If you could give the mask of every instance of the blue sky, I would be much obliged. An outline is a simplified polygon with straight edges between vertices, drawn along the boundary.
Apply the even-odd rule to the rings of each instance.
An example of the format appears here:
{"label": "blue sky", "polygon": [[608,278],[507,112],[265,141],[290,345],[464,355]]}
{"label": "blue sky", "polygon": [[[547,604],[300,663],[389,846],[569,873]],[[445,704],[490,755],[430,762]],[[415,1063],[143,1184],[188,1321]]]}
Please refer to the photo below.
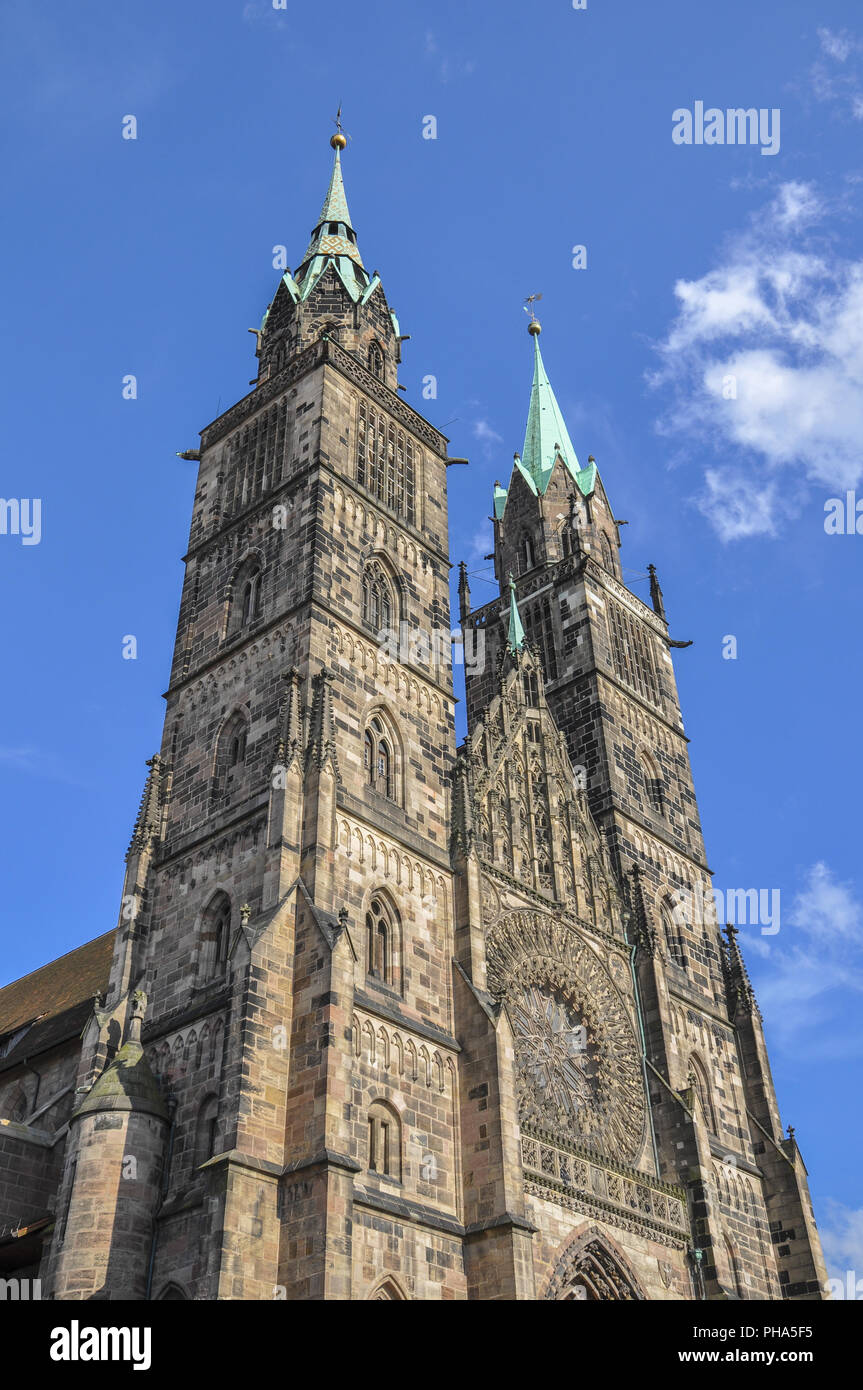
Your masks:
{"label": "blue sky", "polygon": [[[277,284],[271,248],[283,243],[296,266],[327,186],[331,120],[340,101],[351,140],[343,160],[349,200],[366,266],[378,270],[403,328],[405,393],[472,463],[450,473],[452,556],[468,560],[476,605],[491,599],[489,493],[522,442],[532,366],[522,299],[541,290],[544,359],[581,459],[594,454],[618,515],[627,518],[622,559],[634,592],[646,593],[645,564],[657,564],[674,637],[695,642],[675,659],[711,867],[718,886],[780,889],[780,933],[741,932],[765,1019],[783,1118],[796,1126],[833,1270],[862,1269],[861,1110],[860,632],[862,536],[825,534],[825,501],[860,489],[863,428],[863,21],[857,4],[788,0],[781,6],[608,3],[385,4],[274,8],[267,0],[65,6],[8,0],[0,17],[6,191],[3,497],[42,499],[41,543],[0,534],[6,673],[0,692],[0,856],[5,924],[1,979],[11,979],[113,926],[146,759],[158,748],[194,483],[194,466],[175,457],[210,419],[246,392],[255,367],[251,335]],[[781,147],[674,144],[671,113],[694,105],[780,109]],[[437,377],[438,400],[421,400],[422,378]],[[122,399],[122,377],[137,376],[138,399]],[[138,139],[121,139],[122,118],[136,116]],[[122,659],[125,635],[137,637],[137,660]],[[575,245],[587,247],[587,268],[572,269]],[[726,636],[737,638],[737,659],[722,659]],[[437,139],[422,139],[426,116],[436,117]]]}

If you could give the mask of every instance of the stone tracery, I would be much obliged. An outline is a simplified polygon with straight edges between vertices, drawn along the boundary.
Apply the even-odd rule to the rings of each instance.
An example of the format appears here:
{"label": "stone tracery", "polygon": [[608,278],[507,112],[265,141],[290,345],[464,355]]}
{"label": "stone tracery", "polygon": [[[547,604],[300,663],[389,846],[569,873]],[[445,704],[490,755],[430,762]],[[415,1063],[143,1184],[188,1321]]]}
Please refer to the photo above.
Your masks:
{"label": "stone tracery", "polygon": [[506,1007],[514,1031],[517,1061],[516,1072],[520,1120],[630,1161],[641,1151],[645,1122],[645,1103],[634,1031],[624,1005],[605,967],[576,930],[541,913],[516,912],[506,915],[491,930],[488,937],[489,989]]}

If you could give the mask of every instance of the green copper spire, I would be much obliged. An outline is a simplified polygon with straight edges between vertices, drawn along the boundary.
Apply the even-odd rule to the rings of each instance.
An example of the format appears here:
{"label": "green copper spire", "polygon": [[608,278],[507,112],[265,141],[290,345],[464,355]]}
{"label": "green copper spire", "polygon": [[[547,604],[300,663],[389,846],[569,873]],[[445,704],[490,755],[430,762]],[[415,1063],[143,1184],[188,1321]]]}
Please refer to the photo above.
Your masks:
{"label": "green copper spire", "polygon": [[370,283],[358,248],[356,234],[351,222],[342,175],[340,157],[345,142],[342,134],[332,137],[331,144],[334,149],[334,161],[328,189],[318,221],[312,232],[310,241],[294,279],[301,299],[305,300],[328,265],[332,263],[354,301],[360,298]]}
{"label": "green copper spire", "polygon": [[510,650],[515,651],[523,649],[525,639],[525,635],[516,600],[516,589],[514,577],[510,574],[509,584],[510,592],[510,603],[509,626],[507,645]]}
{"label": "green copper spire", "polygon": [[544,492],[558,454],[562,457],[571,474],[576,477],[579,468],[577,457],[543,363],[539,345],[539,325],[534,319],[530,325],[534,342],[534,372],[525,440],[521,458],[522,466],[532,477],[539,492]]}
{"label": "green copper spire", "polygon": [[[575,450],[543,363],[538,341],[542,326],[532,317],[528,329],[534,339],[534,372],[523,453],[514,455],[513,477],[517,469],[533,494],[541,496],[546,492],[558,455],[561,459],[584,496],[589,497],[596,487],[597,470],[592,458],[585,469],[580,468]],[[494,517],[499,520],[504,514],[509,490],[496,483],[494,494]]]}

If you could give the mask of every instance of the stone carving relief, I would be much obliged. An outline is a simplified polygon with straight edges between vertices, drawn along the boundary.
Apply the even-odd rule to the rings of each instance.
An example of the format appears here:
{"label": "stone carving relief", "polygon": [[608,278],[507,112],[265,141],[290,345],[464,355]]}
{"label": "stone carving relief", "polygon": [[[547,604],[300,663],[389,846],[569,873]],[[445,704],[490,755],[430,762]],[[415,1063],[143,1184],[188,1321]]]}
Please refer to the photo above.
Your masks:
{"label": "stone carving relief", "polygon": [[490,930],[488,938],[488,980],[490,992],[504,1003],[513,1030],[516,1050],[516,1080],[521,1123],[631,1162],[639,1153],[643,1143],[646,1111],[638,1051],[632,1022],[606,968],[575,929],[543,913],[524,911],[507,914]]}

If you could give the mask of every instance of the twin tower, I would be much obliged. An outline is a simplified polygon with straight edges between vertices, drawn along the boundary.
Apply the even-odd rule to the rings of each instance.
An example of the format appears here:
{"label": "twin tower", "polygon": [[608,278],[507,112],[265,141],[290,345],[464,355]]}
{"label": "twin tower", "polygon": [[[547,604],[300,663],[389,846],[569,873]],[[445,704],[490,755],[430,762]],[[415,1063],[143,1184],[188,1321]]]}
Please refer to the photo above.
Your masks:
{"label": "twin tower", "polygon": [[468,739],[456,749],[451,666],[437,643],[394,652],[385,633],[450,629],[446,438],[399,395],[400,329],[378,276],[367,272],[344,194],[339,133],[325,202],[299,266],[282,276],[258,334],[254,389],[203,431],[165,723],[132,838],[109,985],[84,1030],[75,1110],[55,1142],[65,1146],[41,1277],[54,1299],[808,1299],[824,1297],[825,1273],[798,1144],[783,1134],[757,1007],[734,932],[680,906],[712,899],[660,588],[652,567],[650,607],[626,589],[620,565],[620,530],[594,459],[579,462],[540,355],[539,324],[531,321],[534,362],[525,444],[506,485],[494,484],[494,553],[500,596],[475,610],[462,566],[459,619],[477,660],[467,674]]}

